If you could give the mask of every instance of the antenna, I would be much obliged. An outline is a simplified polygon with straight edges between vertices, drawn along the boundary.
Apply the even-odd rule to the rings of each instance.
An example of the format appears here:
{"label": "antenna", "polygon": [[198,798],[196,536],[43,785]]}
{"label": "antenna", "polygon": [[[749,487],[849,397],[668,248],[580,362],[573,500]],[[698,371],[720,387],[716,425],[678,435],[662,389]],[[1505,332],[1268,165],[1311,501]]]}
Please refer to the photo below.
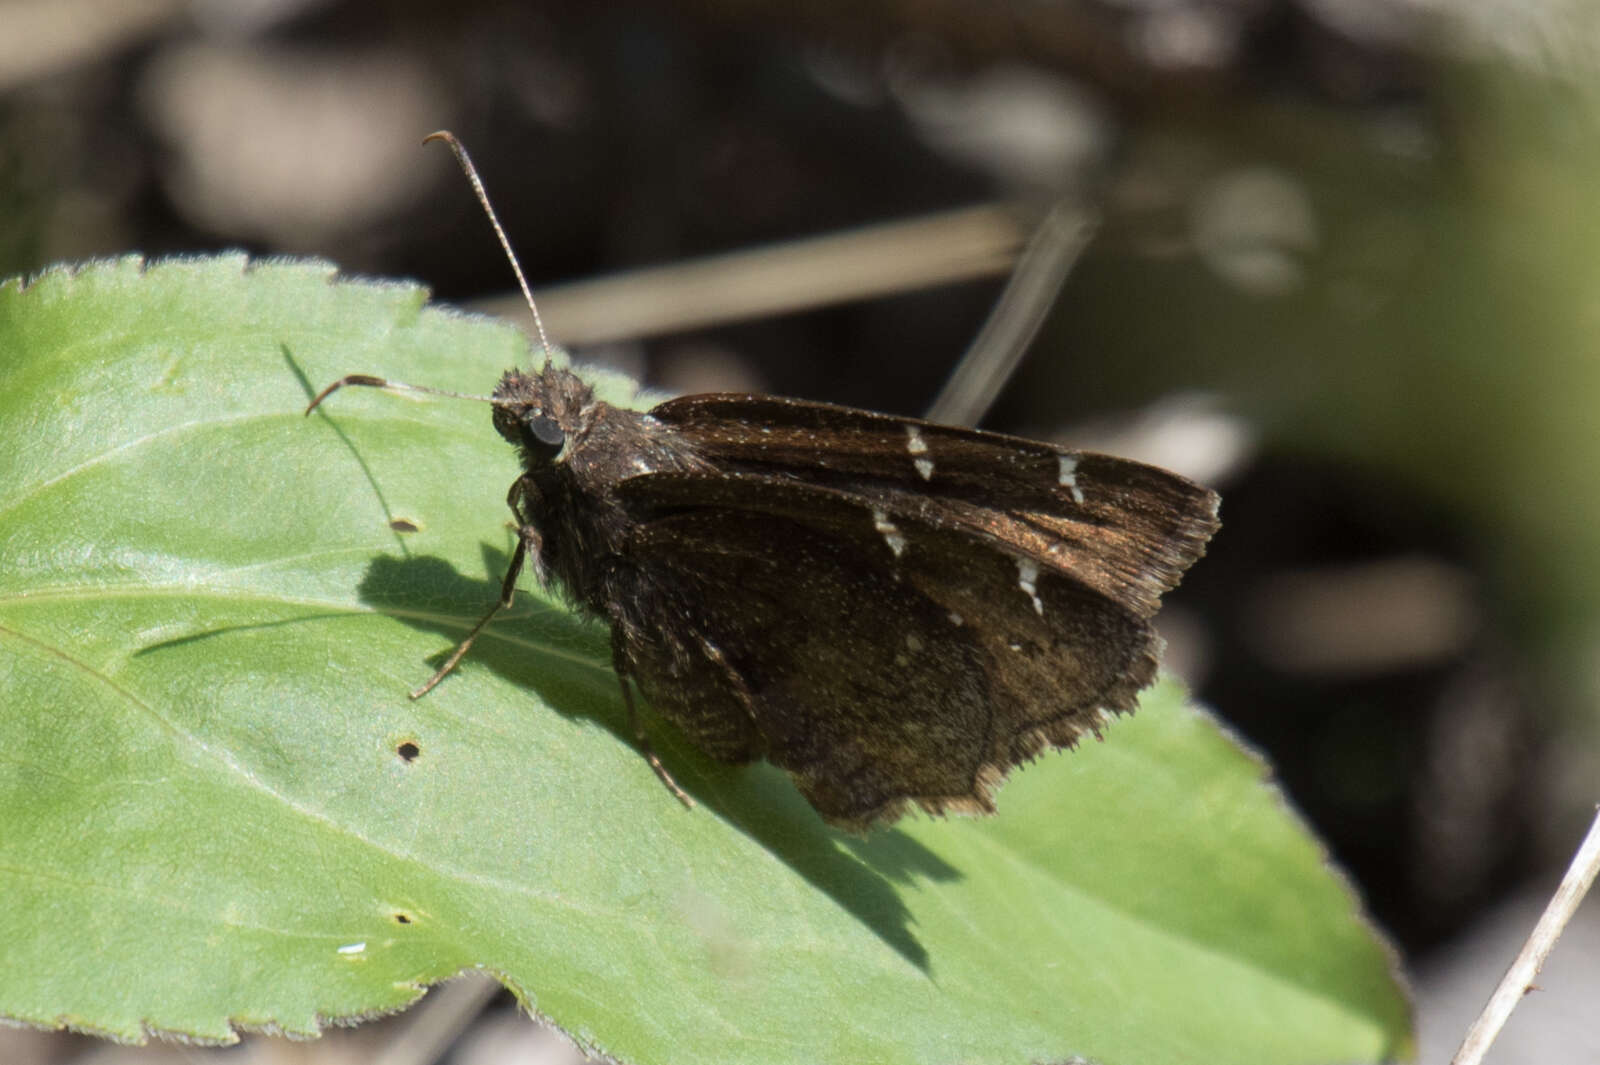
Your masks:
{"label": "antenna", "polygon": [[350,374],[328,385],[312,399],[304,413],[309,415],[330,395],[341,388],[349,386],[371,387],[394,391],[404,391],[484,402],[499,406],[508,405],[506,401],[492,396],[484,396],[393,381],[367,374]]}
{"label": "antenna", "polygon": [[439,130],[424,138],[424,144],[437,140],[442,141],[450,148],[460,164],[489,220],[513,270],[533,319],[547,363],[551,356],[551,347],[539,313],[522,269],[490,201],[483,184],[464,146],[449,130]]}

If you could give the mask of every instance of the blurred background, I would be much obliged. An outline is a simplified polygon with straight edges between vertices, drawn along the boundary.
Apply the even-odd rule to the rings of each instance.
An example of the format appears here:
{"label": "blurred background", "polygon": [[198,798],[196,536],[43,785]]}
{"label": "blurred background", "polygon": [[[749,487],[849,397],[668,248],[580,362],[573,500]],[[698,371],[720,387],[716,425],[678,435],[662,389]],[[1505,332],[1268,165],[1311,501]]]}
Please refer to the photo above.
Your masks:
{"label": "blurred background", "polygon": [[[123,251],[323,256],[351,274],[420,278],[442,298],[522,316],[504,260],[448,152],[419,140],[448,126],[471,148],[559,343],[669,390],[754,389],[919,415],[962,364],[945,417],[1145,458],[1202,478],[1224,492],[1224,529],[1162,616],[1171,667],[1274,765],[1285,788],[1399,946],[1417,988],[1424,1060],[1446,1059],[1528,930],[1600,797],[1600,10],[1581,0],[1099,0],[525,3],[304,0],[0,0],[0,277]],[[0,1062],[192,1062],[568,1062],[576,1053],[481,982],[459,981],[407,1014],[304,1045],[252,1035],[238,1048],[114,1047],[78,1035],[0,1029]],[[1551,1062],[1599,1059],[1600,917],[1590,903],[1490,1060]]]}

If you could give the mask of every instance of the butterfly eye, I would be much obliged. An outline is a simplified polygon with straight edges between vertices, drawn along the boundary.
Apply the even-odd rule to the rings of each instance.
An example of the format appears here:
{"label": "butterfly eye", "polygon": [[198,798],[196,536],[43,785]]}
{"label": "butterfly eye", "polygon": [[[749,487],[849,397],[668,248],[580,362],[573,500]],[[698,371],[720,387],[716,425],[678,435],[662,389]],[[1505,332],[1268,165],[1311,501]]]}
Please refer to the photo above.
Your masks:
{"label": "butterfly eye", "polygon": [[542,414],[530,412],[522,417],[522,441],[530,454],[548,460],[553,459],[558,455],[565,443],[565,434],[556,421]]}

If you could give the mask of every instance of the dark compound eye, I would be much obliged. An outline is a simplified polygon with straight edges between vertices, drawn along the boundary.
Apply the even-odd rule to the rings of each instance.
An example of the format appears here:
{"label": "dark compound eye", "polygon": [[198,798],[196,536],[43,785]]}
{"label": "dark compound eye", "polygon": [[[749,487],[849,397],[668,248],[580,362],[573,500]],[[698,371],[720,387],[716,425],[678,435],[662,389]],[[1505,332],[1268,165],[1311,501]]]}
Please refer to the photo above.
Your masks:
{"label": "dark compound eye", "polygon": [[539,413],[529,412],[522,417],[522,443],[530,454],[548,460],[556,457],[565,443],[565,434],[559,425],[552,419]]}

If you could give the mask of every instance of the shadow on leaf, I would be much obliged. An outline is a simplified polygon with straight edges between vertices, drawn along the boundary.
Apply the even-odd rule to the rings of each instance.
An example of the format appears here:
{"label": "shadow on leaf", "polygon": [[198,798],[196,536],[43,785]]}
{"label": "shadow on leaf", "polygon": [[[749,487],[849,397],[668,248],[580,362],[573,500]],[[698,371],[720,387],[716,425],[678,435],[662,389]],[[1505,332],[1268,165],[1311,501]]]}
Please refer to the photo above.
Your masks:
{"label": "shadow on leaf", "polygon": [[[960,871],[899,829],[879,830],[866,839],[851,837],[827,826],[798,793],[781,770],[767,764],[737,767],[715,763],[693,749],[677,731],[642,706],[654,744],[678,783],[701,805],[764,847],[829,896],[899,954],[926,972],[931,967],[927,951],[910,931],[910,913],[893,885],[923,879],[942,881],[957,879]],[[542,605],[526,614],[526,592],[516,606],[492,622],[466,658],[467,667],[485,668],[533,692],[563,715],[590,717],[632,749],[619,688],[602,702],[560,680],[560,671],[539,669],[540,649],[581,650],[609,675],[609,651],[604,629],[557,607]],[[375,609],[416,628],[441,634],[441,648],[430,664],[436,668],[500,593],[498,575],[475,581],[440,558],[374,558],[359,588],[360,599]],[[509,555],[484,545],[486,574],[503,574]],[[673,801],[663,789],[659,801]]]}

